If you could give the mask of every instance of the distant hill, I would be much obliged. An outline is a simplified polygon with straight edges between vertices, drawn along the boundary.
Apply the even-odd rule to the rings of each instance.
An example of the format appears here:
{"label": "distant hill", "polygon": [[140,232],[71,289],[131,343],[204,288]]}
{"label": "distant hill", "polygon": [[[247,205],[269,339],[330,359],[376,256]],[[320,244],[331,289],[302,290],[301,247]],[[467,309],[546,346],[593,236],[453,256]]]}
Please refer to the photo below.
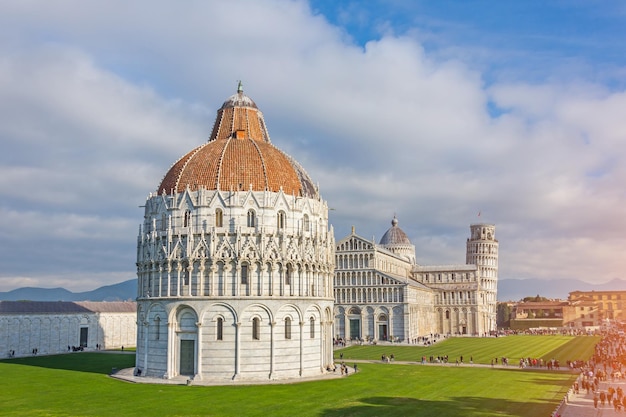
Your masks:
{"label": "distant hill", "polygon": [[63,288],[50,288],[52,289],[29,287],[25,287],[6,292],[0,292],[0,300],[7,301],[17,301],[21,300],[38,301],[122,301],[135,300],[137,291],[137,279],[132,279],[117,284],[105,286],[99,288],[91,291],[74,293]]}
{"label": "distant hill", "polygon": [[539,279],[500,279],[498,283],[498,301],[518,301],[526,297],[539,295],[543,297],[550,298],[567,299],[569,293],[575,291],[626,291],[626,280],[618,279],[602,284],[591,284],[580,280],[572,279],[551,280]]}
{"label": "distant hill", "polygon": [[[526,297],[538,295],[549,298],[567,299],[569,292],[575,291],[592,291],[621,290],[626,291],[626,280],[616,279],[604,284],[592,284],[582,281],[573,279],[553,280],[531,279],[500,279],[498,283],[498,301],[518,301]],[[21,288],[6,292],[0,292],[0,300],[13,301],[23,300],[38,301],[120,301],[135,300],[137,288],[137,279],[132,279],[117,284],[101,287],[91,291],[75,293],[62,288],[54,288],[50,289],[27,287]]]}

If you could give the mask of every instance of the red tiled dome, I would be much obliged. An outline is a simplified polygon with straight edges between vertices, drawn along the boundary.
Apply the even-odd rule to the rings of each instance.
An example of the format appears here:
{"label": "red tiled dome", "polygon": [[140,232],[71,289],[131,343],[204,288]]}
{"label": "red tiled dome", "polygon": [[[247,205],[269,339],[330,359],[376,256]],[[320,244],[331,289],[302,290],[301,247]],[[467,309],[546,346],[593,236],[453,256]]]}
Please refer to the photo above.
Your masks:
{"label": "red tiled dome", "polygon": [[163,179],[158,189],[159,193],[171,194],[184,191],[188,186],[193,192],[201,187],[210,190],[243,191],[248,190],[277,192],[282,188],[286,194],[309,197],[317,197],[317,190],[309,176],[297,162],[272,145],[261,113],[254,102],[244,94],[240,84],[237,93],[226,100],[217,113],[217,117],[209,141],[186,154],[173,165]]}

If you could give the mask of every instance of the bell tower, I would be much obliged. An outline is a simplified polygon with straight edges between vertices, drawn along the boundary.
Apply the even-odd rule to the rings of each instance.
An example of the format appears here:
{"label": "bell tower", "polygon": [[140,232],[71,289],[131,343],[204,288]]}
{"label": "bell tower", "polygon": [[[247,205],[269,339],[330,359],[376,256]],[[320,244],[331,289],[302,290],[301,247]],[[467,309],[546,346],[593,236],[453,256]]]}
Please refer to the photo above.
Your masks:
{"label": "bell tower", "polygon": [[466,256],[466,264],[472,264],[478,266],[478,276],[479,290],[478,295],[479,313],[482,317],[482,321],[484,332],[488,332],[496,329],[496,315],[497,293],[498,271],[498,250],[499,244],[495,236],[495,225],[491,224],[472,224],[470,227],[470,238],[467,239]]}

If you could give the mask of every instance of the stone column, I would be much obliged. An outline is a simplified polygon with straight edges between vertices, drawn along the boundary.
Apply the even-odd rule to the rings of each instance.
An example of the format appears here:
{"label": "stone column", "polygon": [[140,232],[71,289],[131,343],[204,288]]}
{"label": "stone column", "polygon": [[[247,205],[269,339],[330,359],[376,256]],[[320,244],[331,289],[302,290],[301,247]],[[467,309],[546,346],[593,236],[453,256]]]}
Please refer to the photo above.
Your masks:
{"label": "stone column", "polygon": [[[267,264],[263,262],[260,265],[259,278],[260,276],[259,283],[258,295],[263,296],[267,295],[265,291],[265,280],[267,272]],[[269,281],[268,284],[269,286]]]}
{"label": "stone column", "polygon": [[271,322],[269,323],[270,327],[270,368],[269,379],[273,379],[274,375],[275,357],[275,336],[276,322]]}
{"label": "stone column", "polygon": [[235,379],[239,377],[240,371],[240,361],[241,339],[241,322],[236,322],[235,325],[235,354],[235,373],[231,379]]}
{"label": "stone column", "polygon": [[185,269],[187,270],[188,282],[187,294],[185,295],[191,296],[192,294],[193,278],[192,280],[193,274],[193,260],[189,258],[189,264],[187,268]]}
{"label": "stone column", "polygon": [[327,342],[326,344],[327,336],[328,326],[327,322],[322,320],[320,316],[320,338],[319,342],[320,350],[320,354],[319,358],[320,364],[320,373],[324,373],[325,369],[325,365],[329,363],[327,357]]}
{"label": "stone column", "polygon": [[394,321],[393,308],[389,306],[388,325],[388,335],[387,333],[388,340],[392,340],[392,336],[395,337],[394,332],[394,324],[393,326]]}
{"label": "stone column", "polygon": [[155,283],[156,267],[155,263],[151,261],[150,263],[149,261],[149,290],[148,295],[152,298],[155,294]]}
{"label": "stone column", "polygon": [[239,296],[244,295],[246,294],[241,294],[241,270],[242,270],[240,262],[237,262],[234,269],[233,281],[234,287],[234,294],[232,295]]}
{"label": "stone column", "polygon": [[202,380],[202,341],[202,322],[196,322],[197,332],[197,342],[196,365],[196,372],[193,378],[195,380]]}
{"label": "stone column", "polygon": [[300,323],[299,321],[300,333],[300,341],[299,346],[300,350],[299,352],[300,362],[299,367],[300,365],[299,375],[302,376],[303,372],[303,348],[304,338],[303,340],[304,328],[305,322],[301,321]]}
{"label": "stone column", "polygon": [[270,291],[270,296],[274,296],[276,295],[276,291],[277,271],[277,265],[276,263],[272,263],[270,273],[270,287],[269,285]]}
{"label": "stone column", "polygon": [[183,269],[180,261],[177,261],[177,266],[176,270],[177,274],[176,279],[176,286],[177,290],[176,292],[176,296],[181,296],[181,273],[182,269]]}
{"label": "stone column", "polygon": [[224,263],[222,278],[222,290],[220,294],[219,289],[219,282],[218,285],[218,296],[231,296],[235,295],[233,292],[233,282],[229,280],[232,279],[232,260]]}
{"label": "stone column", "polygon": [[166,372],[164,376],[165,379],[171,379],[174,375],[174,362],[176,343],[175,330],[176,322],[168,322],[168,334],[166,360],[167,361]]}
{"label": "stone column", "polygon": [[204,258],[200,258],[198,281],[196,296],[204,296],[204,278],[205,264],[205,260]]}
{"label": "stone column", "polygon": [[150,321],[146,320],[142,323],[144,327],[144,357],[143,361],[144,363],[144,367],[143,371],[145,376],[145,372],[148,368],[148,353],[149,345],[148,347],[149,341],[149,322]]}
{"label": "stone column", "polygon": [[209,278],[209,286],[208,284],[209,290],[209,294],[207,295],[211,296],[215,295],[215,282],[216,278],[215,278],[217,267],[215,263],[212,263],[210,267]]}
{"label": "stone column", "polygon": [[365,334],[366,324],[366,320],[367,318],[364,309],[361,309],[360,320],[360,328],[361,326],[359,338],[362,339],[364,338]]}
{"label": "stone column", "polygon": [[167,297],[170,297],[171,295],[171,273],[172,269],[171,265],[171,261],[168,260],[167,263],[167,292],[166,290]]}
{"label": "stone column", "polygon": [[158,285],[158,297],[162,297],[163,295],[162,289],[163,279],[163,269],[162,264],[159,263],[159,266],[158,271],[159,269],[158,280],[159,284]]}

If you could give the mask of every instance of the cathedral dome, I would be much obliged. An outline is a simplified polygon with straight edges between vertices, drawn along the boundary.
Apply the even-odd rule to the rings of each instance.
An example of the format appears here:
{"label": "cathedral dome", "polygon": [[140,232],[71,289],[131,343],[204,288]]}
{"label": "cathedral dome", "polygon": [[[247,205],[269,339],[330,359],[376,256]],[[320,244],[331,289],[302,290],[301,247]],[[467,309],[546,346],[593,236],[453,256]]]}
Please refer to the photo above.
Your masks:
{"label": "cathedral dome", "polygon": [[400,228],[398,226],[398,219],[394,216],[391,223],[392,227],[388,229],[381,239],[379,243],[381,245],[411,245],[411,243],[405,232]]}
{"label": "cathedral dome", "polygon": [[193,191],[203,188],[209,190],[242,191],[266,191],[277,192],[282,189],[286,194],[314,198],[318,198],[318,192],[312,180],[300,165],[293,159],[271,144],[263,116],[254,101],[244,94],[241,82],[236,93],[227,99],[219,110],[208,142],[194,149],[175,162],[159,185],[158,193],[172,194],[182,192],[188,188]]}

